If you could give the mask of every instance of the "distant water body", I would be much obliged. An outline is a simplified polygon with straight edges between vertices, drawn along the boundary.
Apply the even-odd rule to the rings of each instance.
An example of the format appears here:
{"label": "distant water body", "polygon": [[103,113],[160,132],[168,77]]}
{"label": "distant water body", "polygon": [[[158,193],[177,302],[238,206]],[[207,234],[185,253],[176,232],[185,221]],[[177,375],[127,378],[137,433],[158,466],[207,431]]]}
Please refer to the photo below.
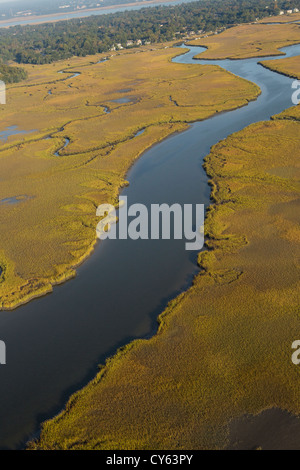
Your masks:
{"label": "distant water body", "polygon": [[55,14],[47,16],[41,16],[29,17],[7,21],[0,22],[0,27],[6,27],[20,25],[25,25],[67,20],[75,18],[82,18],[92,16],[96,16],[106,14],[128,11],[132,11],[137,10],[144,8],[159,6],[169,6],[192,2],[193,0],[173,0],[175,1],[163,2],[148,2],[144,4],[140,5],[122,6],[117,6],[114,8],[106,8],[91,10],[81,10],[68,13],[64,14]]}

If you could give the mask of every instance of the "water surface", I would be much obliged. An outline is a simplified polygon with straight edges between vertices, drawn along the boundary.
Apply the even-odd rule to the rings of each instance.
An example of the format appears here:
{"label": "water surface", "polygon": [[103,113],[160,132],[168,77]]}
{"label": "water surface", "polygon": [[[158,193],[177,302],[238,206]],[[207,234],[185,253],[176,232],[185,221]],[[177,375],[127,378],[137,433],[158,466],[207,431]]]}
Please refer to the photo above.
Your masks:
{"label": "water surface", "polygon": [[114,102],[116,103],[123,104],[128,103],[133,101],[133,99],[129,97],[121,97],[123,98],[114,99],[110,100],[110,102]]}
{"label": "water surface", "polygon": [[13,196],[1,199],[0,201],[0,205],[15,205],[25,201],[29,199],[31,199],[31,197],[26,195],[21,195],[19,196]]}
{"label": "water surface", "polygon": [[18,126],[14,125],[15,126],[10,126],[5,128],[4,130],[0,131],[0,140],[3,142],[7,142],[8,138],[11,136],[17,135],[20,134],[25,134],[35,131],[33,130],[28,131],[18,128]]}
{"label": "water surface", "polygon": [[[0,368],[0,448],[18,448],[38,429],[41,421],[52,416],[61,409],[69,395],[83,385],[95,375],[97,364],[102,362],[120,346],[135,338],[146,337],[155,332],[157,315],[164,309],[168,301],[190,285],[193,277],[198,271],[196,263],[197,253],[184,250],[184,241],[153,240],[107,240],[98,244],[93,255],[79,268],[77,278],[55,288],[53,294],[33,301],[12,312],[0,312],[0,337],[7,344],[7,365]],[[244,108],[217,115],[210,119],[192,124],[187,131],[170,137],[145,152],[128,174],[130,185],[122,193],[128,197],[128,203],[142,203],[148,206],[152,203],[176,203],[209,204],[210,191],[202,164],[212,145],[250,124],[261,120],[265,120],[291,106],[292,79],[270,71],[257,64],[260,59],[215,61],[230,71],[258,84],[262,91],[261,97]],[[189,53],[176,58],[177,63],[208,63],[204,61],[194,61],[193,56],[201,52],[203,48],[193,47]],[[285,49],[288,56],[300,55],[300,45]]]}
{"label": "water surface", "polygon": [[0,22],[0,28],[3,27],[41,23],[45,23],[49,22],[80,18],[91,16],[95,16],[120,12],[138,10],[142,8],[146,8],[158,6],[170,6],[190,2],[195,0],[175,0],[171,2],[166,2],[152,3],[140,5],[122,6],[117,6],[114,8],[106,8],[91,10],[83,10],[67,13],[63,15],[55,14],[46,16],[42,16],[33,18],[28,17],[20,19],[11,19],[11,21],[5,21],[4,19],[2,25]]}

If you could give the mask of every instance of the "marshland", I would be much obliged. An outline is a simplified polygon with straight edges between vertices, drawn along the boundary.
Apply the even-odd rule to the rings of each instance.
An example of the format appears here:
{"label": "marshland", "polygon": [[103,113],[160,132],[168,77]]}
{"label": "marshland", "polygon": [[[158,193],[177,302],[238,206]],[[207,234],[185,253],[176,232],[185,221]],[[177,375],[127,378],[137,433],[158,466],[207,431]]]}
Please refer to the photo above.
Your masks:
{"label": "marshland", "polygon": [[[99,64],[101,57],[69,59],[63,63],[40,66],[25,65],[28,80],[10,87],[11,108],[3,108],[6,127],[23,124],[22,129],[38,129],[34,133],[10,136],[0,152],[1,175],[0,200],[13,196],[11,189],[31,197],[9,211],[1,205],[1,225],[2,307],[5,311],[53,289],[53,285],[74,276],[76,267],[92,253],[77,271],[79,276],[45,296],[17,309],[0,313],[1,332],[11,353],[11,367],[0,370],[6,406],[0,412],[3,425],[2,447],[18,447],[39,428],[40,422],[58,413],[69,395],[95,376],[96,365],[110,357],[92,382],[71,398],[62,414],[44,425],[39,440],[30,444],[31,449],[128,449],[225,448],[231,441],[231,423],[245,415],[254,416],[268,409],[275,410],[270,419],[274,426],[280,410],[286,410],[292,415],[298,415],[298,371],[290,360],[290,345],[298,334],[299,256],[299,115],[298,107],[291,108],[291,80],[287,75],[298,77],[299,30],[286,29],[271,46],[263,32],[256,42],[267,42],[259,55],[254,38],[250,46],[251,28],[257,38],[257,25],[249,25],[239,32],[241,51],[233,40],[236,31],[221,33],[212,45],[201,39],[198,46],[173,47],[172,43],[120,53]],[[105,242],[95,246],[96,206],[102,202],[115,202],[121,189],[133,202],[199,202],[207,205],[205,252],[189,256],[180,244],[130,244]],[[81,73],[67,82],[56,77],[59,70]],[[134,101],[119,103],[123,89],[129,89]],[[286,58],[272,60],[273,55],[282,53]],[[221,61],[223,43],[227,43],[226,54]],[[159,328],[156,334],[156,318],[159,313]],[[22,399],[17,395],[22,382]],[[278,48],[296,44],[279,52]]]}

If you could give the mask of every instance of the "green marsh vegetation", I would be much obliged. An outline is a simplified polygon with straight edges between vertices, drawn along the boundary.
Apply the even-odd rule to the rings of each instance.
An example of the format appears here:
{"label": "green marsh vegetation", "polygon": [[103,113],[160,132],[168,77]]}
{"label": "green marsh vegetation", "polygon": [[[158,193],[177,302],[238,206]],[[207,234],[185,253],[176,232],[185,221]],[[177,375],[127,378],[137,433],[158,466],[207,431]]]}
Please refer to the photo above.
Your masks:
{"label": "green marsh vegetation", "polygon": [[257,23],[257,24],[240,25],[234,28],[230,28],[219,35],[190,41],[189,44],[194,45],[200,45],[209,48],[201,54],[201,59],[242,59],[254,57],[275,56],[283,54],[278,50],[284,47],[300,43],[300,25],[296,24],[270,25]]}
{"label": "green marsh vegetation", "polygon": [[299,371],[291,362],[291,342],[299,335],[299,190],[299,162],[300,136],[298,122],[276,119],[270,122],[256,124],[216,145],[206,159],[206,169],[212,180],[214,203],[210,209],[206,226],[209,251],[199,255],[199,264],[203,269],[190,289],[172,302],[161,316],[158,334],[149,340],[138,340],[124,348],[104,366],[94,381],[71,398],[64,412],[54,419],[44,424],[40,441],[31,445],[35,449],[211,449],[227,447],[229,421],[246,413],[255,415],[264,409],[278,407],[299,415],[298,385]]}
{"label": "green marsh vegetation", "polygon": [[[96,239],[96,207],[101,203],[115,203],[120,188],[126,184],[126,173],[136,158],[154,143],[175,132],[185,129],[188,122],[206,118],[218,111],[233,109],[257,97],[259,88],[214,66],[172,64],[171,59],[178,53],[178,49],[166,48],[164,44],[152,50],[151,46],[143,48],[142,52],[124,51],[104,62],[97,63],[104,55],[87,59],[76,57],[71,60],[45,65],[23,65],[29,77],[24,81],[7,87],[7,105],[0,108],[7,127],[16,125],[25,130],[36,130],[28,134],[10,136],[0,149],[0,166],[1,172],[0,201],[20,194],[28,196],[26,200],[12,206],[3,203],[0,208],[1,242],[0,259],[5,281],[0,283],[0,309],[10,309],[37,296],[51,291],[54,285],[76,275],[76,267],[92,252]],[[131,102],[121,104],[111,101],[123,97],[121,89],[130,89]],[[137,137],[132,138],[142,127],[146,131]],[[70,139],[69,145],[62,150],[66,138]],[[64,80],[79,71],[80,76]],[[168,99],[171,95],[177,106]],[[107,105],[111,112],[104,113]],[[68,73],[59,74],[62,70]]]}
{"label": "green marsh vegetation", "polygon": [[[214,146],[205,161],[205,168],[211,179],[213,203],[208,213],[206,231],[208,251],[199,254],[199,265],[203,268],[188,291],[172,301],[160,317],[158,334],[148,340],[138,340],[123,348],[109,360],[90,384],[71,398],[65,410],[60,415],[44,424],[40,440],[31,444],[32,449],[217,449],[228,446],[229,425],[232,419],[248,414],[254,415],[268,408],[280,408],[296,415],[300,414],[299,399],[299,370],[291,361],[291,343],[299,334],[299,271],[300,247],[299,212],[300,170],[299,166],[300,140],[299,106],[288,110],[269,121],[252,125]],[[291,60],[287,59],[287,69],[298,77],[299,67],[292,71]],[[286,64],[282,59],[280,66],[283,73]]]}
{"label": "green marsh vegetation", "polygon": [[[285,1],[272,2],[268,5],[262,0],[201,0],[201,1],[178,5],[161,6],[132,11],[37,25],[21,26],[0,29],[0,55],[5,60],[12,60],[22,63],[43,64],[75,56],[83,56],[106,52],[118,44],[127,47],[127,42],[132,41],[130,48],[138,40],[145,42],[158,43],[180,38],[203,31],[208,33],[237,24],[253,22],[258,18],[262,18],[279,13],[280,9],[287,5]],[[293,7],[300,7],[300,0],[292,0]]]}

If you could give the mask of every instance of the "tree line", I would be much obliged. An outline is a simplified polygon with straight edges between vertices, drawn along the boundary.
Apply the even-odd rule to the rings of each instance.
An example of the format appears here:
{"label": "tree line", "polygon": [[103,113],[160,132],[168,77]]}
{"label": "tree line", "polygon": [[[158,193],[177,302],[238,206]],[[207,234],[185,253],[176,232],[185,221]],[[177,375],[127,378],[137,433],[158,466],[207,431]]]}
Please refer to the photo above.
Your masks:
{"label": "tree line", "polygon": [[16,26],[5,29],[0,29],[0,57],[2,61],[12,60],[18,63],[45,64],[75,56],[85,56],[109,51],[114,47],[132,47],[138,44],[163,42],[181,38],[191,33],[208,32],[232,26],[236,24],[252,22],[259,18],[278,14],[281,8],[300,8],[300,0],[285,1],[263,0],[201,0],[196,2],[170,6],[161,6],[98,16],[36,25]]}
{"label": "tree line", "polygon": [[23,68],[19,67],[14,67],[4,64],[0,64],[0,80],[5,82],[6,84],[9,83],[17,83],[27,78],[27,73]]}

